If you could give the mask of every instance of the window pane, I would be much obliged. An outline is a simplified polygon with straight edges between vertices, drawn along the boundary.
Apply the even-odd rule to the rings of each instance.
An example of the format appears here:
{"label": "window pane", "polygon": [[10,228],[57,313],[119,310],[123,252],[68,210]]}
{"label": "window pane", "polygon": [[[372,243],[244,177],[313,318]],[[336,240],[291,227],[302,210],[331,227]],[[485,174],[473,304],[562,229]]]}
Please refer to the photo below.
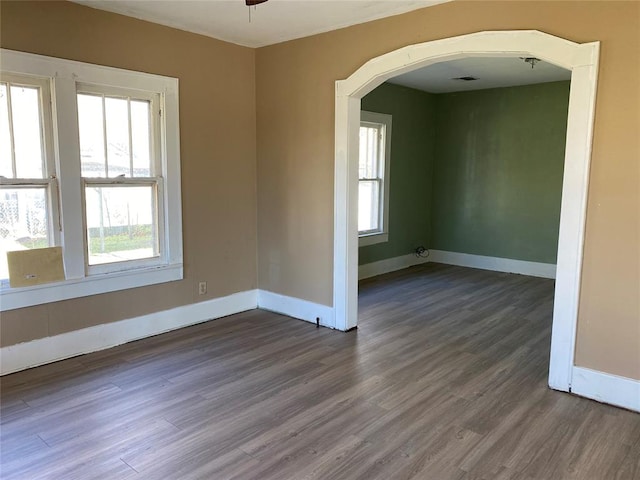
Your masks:
{"label": "window pane", "polygon": [[13,178],[11,154],[11,145],[9,121],[7,84],[0,84],[0,175],[9,178]]}
{"label": "window pane", "polygon": [[121,186],[111,187],[87,186],[85,190],[86,198],[86,213],[89,265],[93,265],[154,257],[158,255],[156,211],[156,196],[154,186],[137,186],[133,187]]}
{"label": "window pane", "polygon": [[22,178],[43,178],[43,151],[41,134],[39,88],[15,86],[10,86],[15,158],[16,164],[16,176]]}
{"label": "window pane", "polygon": [[31,187],[27,188],[0,188],[0,278],[4,279],[8,278],[8,273],[6,257],[6,252],[11,251],[49,247],[50,243],[48,224],[47,201],[47,187]]}
{"label": "window pane", "polygon": [[82,176],[85,177],[106,177],[104,143],[103,112],[102,96],[79,94],[77,95],[78,109],[78,113]]}
{"label": "window pane", "polygon": [[376,181],[359,181],[359,188],[358,211],[358,228],[359,232],[377,230],[380,228],[379,221],[380,182]]}
{"label": "window pane", "polygon": [[131,164],[129,144],[129,127],[128,100],[121,98],[112,98],[106,97],[105,100],[107,143],[107,161],[108,159],[107,173],[108,177],[115,177],[123,174],[127,177],[131,176]]}
{"label": "window pane", "polygon": [[131,108],[131,121],[132,139],[133,161],[133,176],[138,177],[147,177],[151,176],[150,133],[150,105],[148,101],[140,101],[132,100],[130,104]]}
{"label": "window pane", "polygon": [[359,178],[378,178],[378,157],[379,141],[378,143],[379,128],[373,127],[364,127],[360,126],[360,143],[359,166]]}

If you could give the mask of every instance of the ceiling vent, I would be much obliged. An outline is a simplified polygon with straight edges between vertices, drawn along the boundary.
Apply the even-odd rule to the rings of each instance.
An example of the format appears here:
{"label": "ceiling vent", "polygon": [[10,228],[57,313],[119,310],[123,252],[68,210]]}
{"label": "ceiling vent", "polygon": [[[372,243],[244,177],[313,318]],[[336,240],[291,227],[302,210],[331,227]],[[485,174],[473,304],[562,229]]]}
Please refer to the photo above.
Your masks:
{"label": "ceiling vent", "polygon": [[477,78],[472,76],[464,76],[460,77],[454,78],[452,80],[470,81],[474,81],[478,79]]}

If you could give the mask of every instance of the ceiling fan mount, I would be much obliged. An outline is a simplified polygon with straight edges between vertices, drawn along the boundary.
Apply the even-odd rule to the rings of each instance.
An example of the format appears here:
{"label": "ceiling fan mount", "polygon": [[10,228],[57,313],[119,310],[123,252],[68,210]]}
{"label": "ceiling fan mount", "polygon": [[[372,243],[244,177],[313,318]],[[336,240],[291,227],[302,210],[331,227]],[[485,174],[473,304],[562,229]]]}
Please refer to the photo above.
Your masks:
{"label": "ceiling fan mount", "polygon": [[263,3],[264,3],[268,0],[245,0],[246,6],[254,6]]}

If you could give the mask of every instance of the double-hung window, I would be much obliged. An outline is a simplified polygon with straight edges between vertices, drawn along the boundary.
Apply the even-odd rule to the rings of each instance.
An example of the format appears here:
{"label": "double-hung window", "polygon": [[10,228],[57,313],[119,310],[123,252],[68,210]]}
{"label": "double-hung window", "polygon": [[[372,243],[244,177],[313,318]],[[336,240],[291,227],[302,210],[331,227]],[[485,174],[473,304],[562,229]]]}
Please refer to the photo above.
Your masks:
{"label": "double-hung window", "polygon": [[358,222],[359,244],[361,246],[384,242],[388,241],[389,207],[389,180],[391,136],[391,115],[362,111],[359,135],[359,185],[358,208]]}
{"label": "double-hung window", "polygon": [[82,183],[83,183],[86,256],[88,272],[105,272],[126,269],[141,265],[157,264],[163,248],[162,222],[158,222],[158,218],[162,218],[162,188],[161,163],[157,153],[160,149],[158,143],[159,95],[79,84],[77,88],[77,99]]}
{"label": "double-hung window", "polygon": [[[52,148],[52,140],[49,86],[45,80],[22,75],[0,74],[0,248],[2,252],[46,247],[60,243],[59,231],[55,227],[59,218],[56,196],[57,184]],[[0,279],[8,279],[8,268],[5,254],[0,257]]]}
{"label": "double-hung window", "polygon": [[[1,310],[7,310],[41,303],[182,279],[182,241],[177,79],[6,50],[2,50],[0,85],[0,276]],[[65,281],[20,288],[9,288],[6,251],[43,248],[50,246],[62,246]]]}

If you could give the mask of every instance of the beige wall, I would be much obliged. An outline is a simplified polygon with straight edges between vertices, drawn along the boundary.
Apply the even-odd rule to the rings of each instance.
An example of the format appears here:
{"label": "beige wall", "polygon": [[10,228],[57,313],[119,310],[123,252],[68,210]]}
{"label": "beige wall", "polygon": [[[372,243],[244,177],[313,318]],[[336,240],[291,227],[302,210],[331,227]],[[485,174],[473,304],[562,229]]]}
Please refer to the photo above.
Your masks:
{"label": "beige wall", "polygon": [[[1,313],[0,335],[3,346],[90,326],[119,320],[256,288],[256,166],[255,125],[255,50],[226,43],[209,38],[65,2],[1,2],[0,7],[0,45],[4,48],[165,75],[179,78],[185,279],[181,281],[88,297]],[[200,297],[197,293],[197,281],[208,281],[208,294]]]}
{"label": "beige wall", "polygon": [[347,77],[369,59],[410,44],[483,30],[536,29],[577,42],[601,41],[601,58],[585,249],[576,362],[580,366],[640,379],[640,264],[639,249],[640,207],[639,190],[640,74],[640,3],[636,2],[453,2],[382,20],[259,49],[256,56],[258,145],[258,283],[260,288],[328,305],[332,305],[332,286],[334,82]]}

